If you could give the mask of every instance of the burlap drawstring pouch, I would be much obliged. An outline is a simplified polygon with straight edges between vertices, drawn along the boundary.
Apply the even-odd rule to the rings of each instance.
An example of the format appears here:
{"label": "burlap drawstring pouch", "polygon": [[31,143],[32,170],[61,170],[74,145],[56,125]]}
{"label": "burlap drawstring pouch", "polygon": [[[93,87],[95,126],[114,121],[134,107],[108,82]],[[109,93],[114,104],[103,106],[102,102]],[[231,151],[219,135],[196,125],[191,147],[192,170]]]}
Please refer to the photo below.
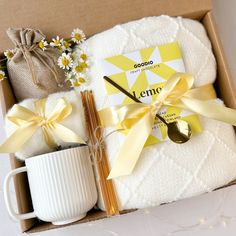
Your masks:
{"label": "burlap drawstring pouch", "polygon": [[70,89],[69,85],[65,81],[65,76],[63,70],[59,68],[56,63],[57,60],[60,55],[60,51],[55,48],[48,48],[44,51],[40,48],[39,48],[38,44],[41,40],[45,39],[45,35],[39,30],[28,29],[20,28],[10,28],[7,30],[7,34],[15,46],[15,54],[7,63],[8,72],[12,87],[17,100],[20,101],[27,98],[40,98],[47,97],[49,94]]}

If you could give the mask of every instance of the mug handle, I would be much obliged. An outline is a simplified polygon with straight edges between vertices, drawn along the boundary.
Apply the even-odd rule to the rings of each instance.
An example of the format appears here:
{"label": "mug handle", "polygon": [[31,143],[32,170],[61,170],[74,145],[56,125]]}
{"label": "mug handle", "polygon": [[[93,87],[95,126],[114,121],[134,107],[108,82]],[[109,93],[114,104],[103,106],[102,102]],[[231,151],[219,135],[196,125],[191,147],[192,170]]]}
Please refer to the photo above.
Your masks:
{"label": "mug handle", "polygon": [[35,218],[36,216],[34,212],[26,213],[22,214],[16,213],[12,205],[11,199],[10,197],[10,193],[9,189],[10,183],[11,178],[15,175],[23,172],[27,172],[27,168],[25,165],[24,167],[18,168],[13,170],[9,172],[5,178],[4,183],[4,196],[5,202],[9,215],[15,220],[24,220],[32,218]]}

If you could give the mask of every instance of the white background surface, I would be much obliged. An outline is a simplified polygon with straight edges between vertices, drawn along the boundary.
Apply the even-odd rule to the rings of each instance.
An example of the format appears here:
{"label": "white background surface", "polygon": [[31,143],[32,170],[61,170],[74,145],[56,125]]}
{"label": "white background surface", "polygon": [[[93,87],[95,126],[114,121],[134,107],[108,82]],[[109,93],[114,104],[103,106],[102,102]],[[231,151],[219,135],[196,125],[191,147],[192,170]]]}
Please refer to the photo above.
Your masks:
{"label": "white background surface", "polygon": [[[85,235],[108,236],[157,235],[175,235],[179,236],[192,235],[213,236],[222,235],[236,235],[236,186],[232,186],[212,193],[166,205],[149,209],[139,211],[125,215],[109,219],[101,220],[90,223],[72,226],[35,234],[45,236]],[[236,0],[213,0],[213,10],[218,28],[228,60],[230,70],[236,83],[236,13]],[[3,199],[3,194],[2,189],[4,177],[10,169],[9,160],[4,155],[0,155],[0,235],[20,236],[21,235],[18,223],[12,221],[7,214]],[[2,126],[3,126],[2,117],[0,114],[0,144],[3,140],[4,136]]]}

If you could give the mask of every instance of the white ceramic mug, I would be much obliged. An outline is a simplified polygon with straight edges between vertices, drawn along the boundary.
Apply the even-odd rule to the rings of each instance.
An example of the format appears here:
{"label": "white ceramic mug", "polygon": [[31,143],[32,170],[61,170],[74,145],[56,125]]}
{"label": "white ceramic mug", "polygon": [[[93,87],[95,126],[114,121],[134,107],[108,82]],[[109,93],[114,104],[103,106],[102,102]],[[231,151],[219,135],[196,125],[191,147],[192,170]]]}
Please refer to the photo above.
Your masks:
{"label": "white ceramic mug", "polygon": [[[86,216],[86,213],[97,203],[97,191],[91,162],[87,145],[55,152],[44,154],[26,159],[25,163],[25,167],[18,168],[13,170],[6,176],[4,186],[4,195],[7,208],[9,213],[14,219],[21,220],[37,217],[42,220],[47,222],[51,222],[56,225],[68,224],[81,219]],[[22,172],[27,172],[34,212],[23,214],[19,214],[14,211],[10,198],[9,187],[10,181],[13,176]]]}

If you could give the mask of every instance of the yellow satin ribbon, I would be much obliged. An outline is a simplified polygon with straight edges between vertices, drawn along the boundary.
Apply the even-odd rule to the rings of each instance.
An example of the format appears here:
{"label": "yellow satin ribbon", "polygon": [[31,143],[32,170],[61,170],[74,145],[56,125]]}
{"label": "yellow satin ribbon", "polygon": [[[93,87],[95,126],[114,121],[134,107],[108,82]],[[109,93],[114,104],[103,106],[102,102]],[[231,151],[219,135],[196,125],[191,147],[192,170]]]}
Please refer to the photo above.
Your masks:
{"label": "yellow satin ribbon", "polygon": [[231,109],[217,104],[214,100],[216,97],[215,90],[211,84],[192,89],[194,79],[192,75],[184,73],[176,73],[169,79],[167,81],[156,100],[150,104],[135,103],[126,105],[114,106],[100,110],[99,114],[103,127],[115,127],[118,125],[125,129],[129,130],[123,145],[120,150],[114,164],[108,177],[108,179],[131,174],[138,160],[145,143],[149,135],[151,134],[155,119],[155,116],[162,105],[173,106],[189,110],[206,117],[221,121],[236,126],[236,110]]}
{"label": "yellow satin ribbon", "polygon": [[16,152],[22,148],[27,142],[31,138],[38,128],[41,128],[43,133],[44,139],[49,148],[53,149],[57,146],[54,140],[54,135],[56,136],[65,142],[71,142],[76,143],[85,144],[84,140],[71,130],[59,123],[70,115],[72,111],[72,105],[64,98],[60,98],[54,109],[48,117],[46,117],[45,112],[46,99],[40,99],[35,102],[35,112],[17,104],[13,106],[6,118],[18,126],[14,133],[0,146],[0,153],[12,153]]}

